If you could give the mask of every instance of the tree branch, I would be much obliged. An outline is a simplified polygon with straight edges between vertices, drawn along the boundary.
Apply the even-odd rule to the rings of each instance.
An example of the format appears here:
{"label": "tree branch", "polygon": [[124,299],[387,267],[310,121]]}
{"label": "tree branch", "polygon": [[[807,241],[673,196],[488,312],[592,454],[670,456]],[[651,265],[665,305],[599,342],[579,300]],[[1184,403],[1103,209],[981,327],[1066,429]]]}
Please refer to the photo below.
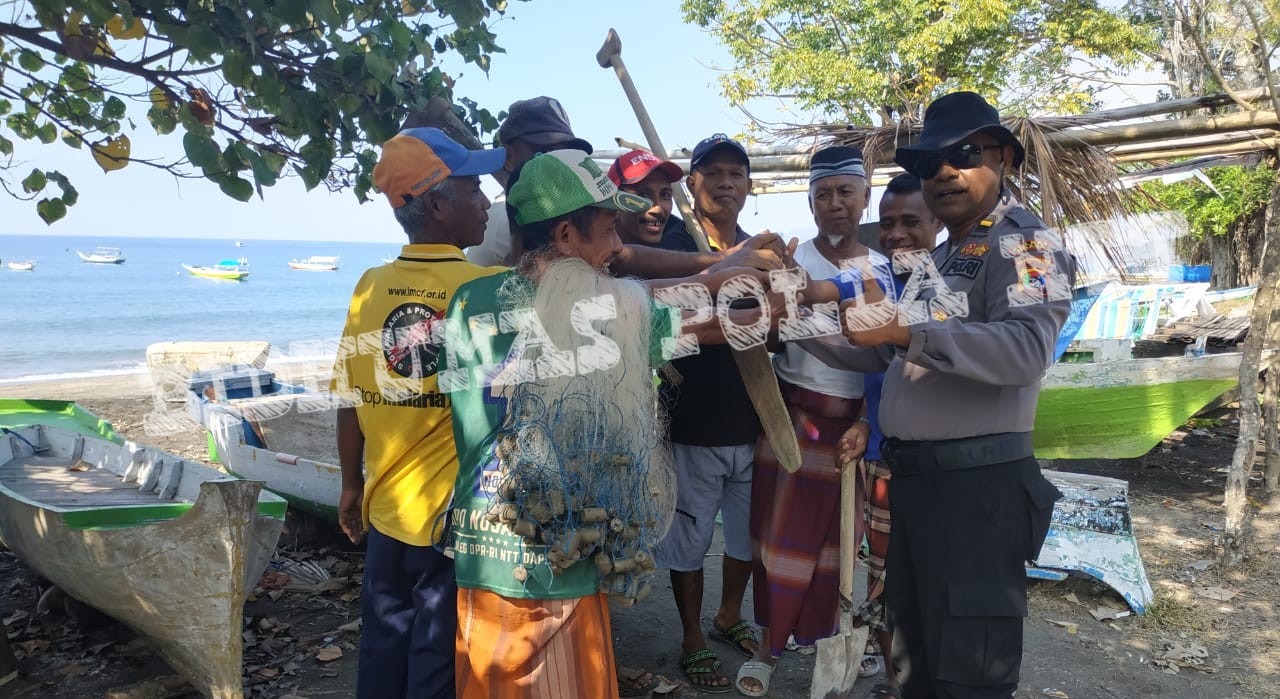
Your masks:
{"label": "tree branch", "polygon": [[[1186,33],[1191,39],[1201,59],[1225,92],[1244,110],[1253,112],[1256,108],[1245,100],[1241,99],[1224,78],[1218,65],[1210,59],[1197,27],[1193,26]],[[1189,13],[1180,0],[1174,0],[1173,4],[1181,16],[1185,25],[1193,25]]]}
{"label": "tree branch", "polygon": [[[1280,98],[1277,94],[1276,85],[1273,79],[1273,74],[1268,65],[1260,65],[1259,68],[1271,100],[1274,112],[1280,113]],[[1245,8],[1253,28],[1260,49],[1266,47],[1266,39],[1255,9],[1250,3],[1245,2]],[[1268,57],[1275,51],[1277,47],[1273,47],[1267,55]]]}

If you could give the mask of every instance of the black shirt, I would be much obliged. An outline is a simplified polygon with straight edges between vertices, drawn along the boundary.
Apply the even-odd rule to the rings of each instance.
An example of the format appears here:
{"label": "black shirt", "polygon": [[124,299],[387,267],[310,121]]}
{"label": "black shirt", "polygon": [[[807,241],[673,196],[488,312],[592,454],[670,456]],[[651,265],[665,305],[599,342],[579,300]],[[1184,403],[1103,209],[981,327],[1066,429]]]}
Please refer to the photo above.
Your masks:
{"label": "black shirt", "polygon": [[[661,389],[662,400],[667,408],[670,422],[669,434],[672,442],[687,445],[715,447],[755,444],[762,427],[748,395],[729,346],[700,344],[699,354],[674,360],[672,364],[683,379],[678,386],[664,380]],[[698,248],[682,223],[674,215],[671,219],[680,223],[678,229],[668,223],[659,246],[666,249],[696,253]],[[735,239],[735,245],[751,237],[739,227]]]}

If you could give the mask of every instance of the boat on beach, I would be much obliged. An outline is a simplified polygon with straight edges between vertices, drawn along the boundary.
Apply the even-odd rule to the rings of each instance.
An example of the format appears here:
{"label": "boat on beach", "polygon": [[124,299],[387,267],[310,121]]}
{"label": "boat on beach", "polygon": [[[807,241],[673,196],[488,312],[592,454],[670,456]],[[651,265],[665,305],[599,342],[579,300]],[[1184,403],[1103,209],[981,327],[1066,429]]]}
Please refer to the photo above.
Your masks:
{"label": "boat on beach", "polygon": [[263,481],[268,489],[286,499],[292,507],[323,519],[336,522],[338,498],[341,490],[341,477],[336,444],[336,407],[329,394],[307,391],[289,384],[273,384],[273,394],[234,398],[210,386],[188,392],[187,415],[207,430],[210,451],[228,472],[242,478]]}
{"label": "boat on beach", "polygon": [[35,267],[35,262],[32,260],[27,260],[25,261],[10,261],[6,264],[8,268],[13,271],[33,271]]}
{"label": "boat on beach", "polygon": [[237,260],[223,260],[213,266],[200,266],[183,264],[180,266],[194,276],[218,279],[241,281],[248,277],[250,273],[248,263],[244,257]]}
{"label": "boat on beach", "polygon": [[336,256],[312,256],[305,258],[292,260],[288,263],[290,268],[295,270],[312,271],[336,271],[339,265],[340,257]]}
{"label": "boat on beach", "polygon": [[76,249],[76,254],[85,262],[89,263],[104,264],[122,264],[126,261],[126,257],[122,250],[118,248],[106,247],[99,247],[88,254]]}
{"label": "boat on beach", "polygon": [[122,439],[104,422],[70,402],[0,399],[0,538],[24,563],[75,598],[123,622],[148,638],[163,658],[205,696],[214,699],[242,699],[243,601],[270,561],[283,526],[286,502],[262,488],[263,483],[241,480],[171,454]]}

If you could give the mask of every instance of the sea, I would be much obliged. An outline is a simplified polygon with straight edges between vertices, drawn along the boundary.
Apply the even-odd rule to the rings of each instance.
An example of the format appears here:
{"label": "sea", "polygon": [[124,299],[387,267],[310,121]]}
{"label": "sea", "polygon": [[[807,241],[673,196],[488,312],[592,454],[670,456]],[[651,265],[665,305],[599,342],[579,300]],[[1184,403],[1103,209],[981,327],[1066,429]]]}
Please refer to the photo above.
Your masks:
{"label": "sea", "polygon": [[[41,235],[2,235],[0,243],[0,394],[3,384],[143,372],[147,345],[165,341],[269,340],[273,347],[272,361],[310,362],[329,358],[342,331],[351,292],[364,271],[399,253],[398,243],[372,243],[246,240],[240,248],[233,239],[105,238]],[[211,265],[243,257],[249,262],[250,276],[242,282],[193,277],[179,265]],[[100,246],[121,248],[127,261],[118,265],[85,263],[75,253]],[[330,272],[294,271],[287,262],[310,256],[340,256],[339,270]],[[6,263],[31,259],[37,263],[33,271],[11,271]]]}

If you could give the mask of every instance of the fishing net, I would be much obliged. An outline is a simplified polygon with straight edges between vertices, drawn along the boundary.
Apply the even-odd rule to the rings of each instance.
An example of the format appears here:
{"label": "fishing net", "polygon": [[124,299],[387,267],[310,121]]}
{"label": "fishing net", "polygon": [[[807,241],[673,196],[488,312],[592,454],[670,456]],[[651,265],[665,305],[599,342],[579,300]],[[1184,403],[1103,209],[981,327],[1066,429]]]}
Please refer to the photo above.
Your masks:
{"label": "fishing net", "polygon": [[[494,438],[500,471],[496,494],[485,516],[507,525],[535,551],[546,551],[533,567],[545,566],[556,575],[583,561],[596,566],[601,588],[626,607],[648,594],[646,579],[656,567],[653,554],[668,528],[675,504],[675,477],[649,361],[653,311],[650,293],[637,282],[604,276],[576,257],[548,263],[535,286],[516,276],[498,292],[504,309],[532,308],[554,350],[545,345],[524,354],[538,370],[536,378],[509,386],[507,416]],[[534,574],[528,566],[514,571],[517,579]]]}

